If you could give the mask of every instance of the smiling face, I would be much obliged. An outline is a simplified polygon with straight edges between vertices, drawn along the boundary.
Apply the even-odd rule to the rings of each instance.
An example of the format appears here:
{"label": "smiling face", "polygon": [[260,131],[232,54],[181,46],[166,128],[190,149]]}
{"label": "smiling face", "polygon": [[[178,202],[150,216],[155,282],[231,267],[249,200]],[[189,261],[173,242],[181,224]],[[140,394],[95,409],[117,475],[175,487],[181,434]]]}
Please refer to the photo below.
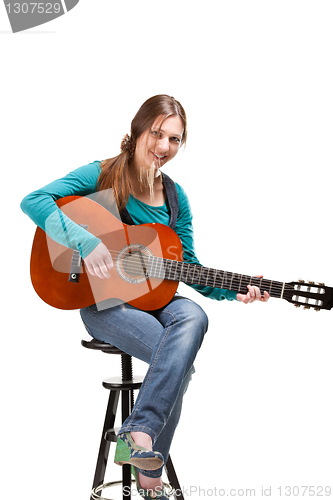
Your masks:
{"label": "smiling face", "polygon": [[137,172],[143,169],[153,169],[156,171],[176,156],[180,146],[184,128],[181,118],[176,114],[164,119],[164,116],[159,116],[154,122],[151,128],[147,130],[137,139],[134,157],[134,165]]}

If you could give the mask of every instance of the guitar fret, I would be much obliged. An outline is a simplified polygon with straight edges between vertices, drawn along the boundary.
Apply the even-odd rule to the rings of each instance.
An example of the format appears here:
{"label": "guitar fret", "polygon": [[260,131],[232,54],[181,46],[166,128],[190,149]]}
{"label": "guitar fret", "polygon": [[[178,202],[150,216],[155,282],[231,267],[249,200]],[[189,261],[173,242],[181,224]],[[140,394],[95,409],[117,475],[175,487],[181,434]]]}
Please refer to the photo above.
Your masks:
{"label": "guitar fret", "polygon": [[207,286],[208,279],[209,275],[209,269],[207,268],[202,267],[202,270],[201,268],[200,273],[199,284],[203,286]]}
{"label": "guitar fret", "polygon": [[181,274],[182,270],[182,263],[178,261],[177,262],[175,268],[175,280],[180,281]]}
{"label": "guitar fret", "polygon": [[192,264],[190,267],[191,271],[190,274],[191,284],[199,284],[199,278],[201,270],[201,268],[199,273],[198,269],[202,267],[197,265]]}
{"label": "guitar fret", "polygon": [[207,268],[203,268],[201,273],[202,277],[202,285],[204,286],[208,286],[209,284],[211,269]]}
{"label": "guitar fret", "polygon": [[153,267],[154,263],[153,258],[152,260],[150,256],[148,256],[148,275],[151,276],[153,275]]}
{"label": "guitar fret", "polygon": [[240,282],[239,283],[238,292],[240,292],[242,281],[243,275],[240,275]]}
{"label": "guitar fret", "polygon": [[[181,264],[181,262],[175,261],[169,261],[170,266],[170,270],[169,279],[172,280],[176,281],[180,281],[180,274],[182,273],[178,273],[178,264]],[[171,276],[171,272],[173,273]]]}
{"label": "guitar fret", "polygon": [[154,269],[155,263],[155,259],[152,257],[147,258],[149,259],[149,274],[150,276],[154,276],[155,274]]}
{"label": "guitar fret", "polygon": [[226,272],[227,276],[226,284],[225,284],[224,288],[230,290],[232,290],[232,285],[233,277],[234,273]]}
{"label": "guitar fret", "polygon": [[284,282],[283,285],[280,298],[283,298],[283,295],[285,284]]}
{"label": "guitar fret", "polygon": [[232,278],[229,289],[231,290],[238,291],[239,291],[240,284],[239,284],[242,280],[242,275],[241,275],[237,273],[233,273],[232,276]]}
{"label": "guitar fret", "polygon": [[[164,264],[162,260],[156,259],[156,273],[159,278],[163,277],[162,276],[162,274],[165,275],[165,268]],[[163,269],[163,273],[162,271]]]}
{"label": "guitar fret", "polygon": [[178,265],[177,261],[175,262],[171,261],[170,264],[170,268],[173,274],[172,277],[173,280],[177,280],[176,279],[177,263]]}
{"label": "guitar fret", "polygon": [[168,276],[167,275],[169,271],[168,265],[168,261],[165,260],[164,263],[164,271],[165,277],[167,280]]}
{"label": "guitar fret", "polygon": [[167,279],[171,280],[172,279],[171,275],[172,269],[172,261],[168,260],[166,261],[165,261],[167,265],[166,268],[168,269],[166,269],[168,273],[167,278]]}
{"label": "guitar fret", "polygon": [[181,264],[180,281],[185,282],[187,281],[188,272],[189,268],[189,264],[182,262]]}
{"label": "guitar fret", "polygon": [[272,280],[262,279],[261,283],[261,287],[262,291],[267,291],[269,294],[272,286]]}
{"label": "guitar fret", "polygon": [[270,292],[269,292],[271,296],[276,298],[280,298],[281,294],[282,287],[284,287],[284,283],[282,283],[275,281],[271,281],[273,290]]}
{"label": "guitar fret", "polygon": [[150,277],[155,276],[156,276],[156,270],[153,269],[157,266],[157,261],[154,257],[148,256],[148,263],[149,261],[148,269],[148,273]]}
{"label": "guitar fret", "polygon": [[150,264],[149,271],[149,275],[152,277],[159,277],[158,275],[157,268],[158,260],[154,257],[149,257]]}
{"label": "guitar fret", "polygon": [[188,278],[190,283],[193,284],[194,278],[194,273],[195,269],[194,266],[189,266],[189,278]]}
{"label": "guitar fret", "polygon": [[246,275],[240,275],[242,276],[241,283],[238,290],[241,293],[245,294],[248,292],[248,288],[247,287],[251,282],[251,277]]}
{"label": "guitar fret", "polygon": [[177,268],[178,277],[178,281],[182,281],[181,277],[183,272],[183,262],[180,262],[179,260]]}
{"label": "guitar fret", "polygon": [[224,281],[225,277],[225,270],[223,273],[223,277],[221,285],[221,288],[223,288]]}
{"label": "guitar fret", "polygon": [[[223,280],[221,288],[226,289],[231,289],[228,283],[230,282],[230,277],[231,273],[225,271],[224,274]],[[231,280],[232,282],[232,279]]]}
{"label": "guitar fret", "polygon": [[185,266],[187,267],[187,271],[186,274],[184,282],[185,281],[186,282],[188,278],[188,274],[190,266],[189,265]]}
{"label": "guitar fret", "polygon": [[[225,273],[222,271],[216,270],[215,277],[215,287],[219,288],[223,288],[223,284],[224,276]],[[223,277],[222,275],[223,272]]]}
{"label": "guitar fret", "polygon": [[160,258],[154,258],[156,262],[156,270],[153,275],[153,276],[164,279],[166,274],[166,266],[164,261]]}
{"label": "guitar fret", "polygon": [[214,270],[214,276],[213,287],[215,287],[216,280],[216,276],[217,270]]}
{"label": "guitar fret", "polygon": [[205,269],[203,266],[200,270],[200,273],[198,281],[199,285],[205,286],[204,283],[206,283],[207,279],[205,275]]}
{"label": "guitar fret", "polygon": [[165,272],[166,272],[164,263],[162,259],[160,259],[159,262],[159,267],[158,265],[157,269],[159,272],[159,276],[160,278],[165,276]]}
{"label": "guitar fret", "polygon": [[179,269],[178,270],[178,281],[182,281],[183,264],[182,262],[179,262],[178,265]]}

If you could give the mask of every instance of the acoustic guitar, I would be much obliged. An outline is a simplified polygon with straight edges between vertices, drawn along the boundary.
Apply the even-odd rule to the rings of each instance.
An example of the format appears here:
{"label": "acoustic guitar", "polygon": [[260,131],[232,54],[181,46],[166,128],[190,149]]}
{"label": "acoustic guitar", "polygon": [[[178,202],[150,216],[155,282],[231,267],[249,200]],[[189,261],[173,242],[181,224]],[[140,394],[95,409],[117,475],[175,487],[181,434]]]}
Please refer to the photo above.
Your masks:
{"label": "acoustic guitar", "polygon": [[131,226],[123,223],[98,203],[86,197],[69,196],[58,200],[57,205],[65,215],[101,239],[112,255],[114,265],[110,272],[110,279],[103,279],[91,275],[86,271],[79,253],[53,241],[42,229],[37,228],[33,243],[31,259],[31,278],[35,291],[45,302],[54,307],[67,310],[82,308],[114,297],[143,310],[154,310],[162,307],[169,302],[175,293],[180,282],[230,290],[246,294],[248,290],[246,285],[257,285],[263,293],[265,290],[274,298],[284,299],[298,307],[303,305],[306,310],[312,308],[318,311],[322,309],[330,310],[333,305],[333,288],[320,283],[298,281],[285,283],[209,268],[182,261],[182,245],[177,234],[167,226],[156,223]]}

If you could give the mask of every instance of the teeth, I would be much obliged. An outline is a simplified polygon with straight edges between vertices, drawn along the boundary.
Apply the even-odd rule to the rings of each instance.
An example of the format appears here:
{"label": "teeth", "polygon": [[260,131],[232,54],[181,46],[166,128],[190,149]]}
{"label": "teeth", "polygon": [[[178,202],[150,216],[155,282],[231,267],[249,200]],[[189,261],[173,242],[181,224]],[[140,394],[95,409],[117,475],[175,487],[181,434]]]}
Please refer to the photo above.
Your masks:
{"label": "teeth", "polygon": [[165,157],[165,155],[159,155],[155,153],[154,153],[157,158],[161,159]]}

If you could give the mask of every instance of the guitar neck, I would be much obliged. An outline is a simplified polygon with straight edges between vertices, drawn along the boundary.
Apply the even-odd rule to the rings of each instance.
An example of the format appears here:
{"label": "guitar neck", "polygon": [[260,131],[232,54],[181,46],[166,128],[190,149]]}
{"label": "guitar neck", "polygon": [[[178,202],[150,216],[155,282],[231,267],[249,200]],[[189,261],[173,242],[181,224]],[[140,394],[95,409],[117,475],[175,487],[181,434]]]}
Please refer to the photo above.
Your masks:
{"label": "guitar neck", "polygon": [[225,271],[209,268],[194,264],[154,257],[149,257],[149,275],[155,277],[175,281],[180,281],[190,285],[192,284],[230,290],[244,294],[248,292],[248,285],[258,286],[263,291],[267,291],[272,297],[279,298],[283,298],[285,283]]}

